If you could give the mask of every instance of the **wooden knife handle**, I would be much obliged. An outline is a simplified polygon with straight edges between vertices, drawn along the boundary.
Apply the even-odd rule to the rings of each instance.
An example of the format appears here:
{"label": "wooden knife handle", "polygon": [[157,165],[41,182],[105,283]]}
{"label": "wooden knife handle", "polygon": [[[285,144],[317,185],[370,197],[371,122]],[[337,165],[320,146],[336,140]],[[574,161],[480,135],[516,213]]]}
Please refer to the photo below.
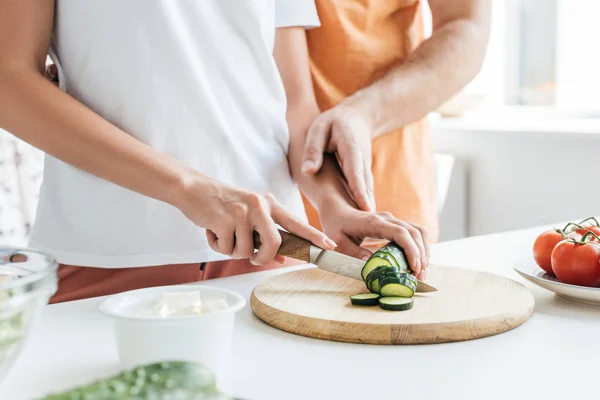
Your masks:
{"label": "wooden knife handle", "polygon": [[[283,240],[277,254],[288,257],[307,262],[310,262],[310,248],[312,244],[308,241],[290,233],[282,230],[278,230]],[[261,246],[261,241],[258,232],[254,231],[253,236],[255,250]]]}

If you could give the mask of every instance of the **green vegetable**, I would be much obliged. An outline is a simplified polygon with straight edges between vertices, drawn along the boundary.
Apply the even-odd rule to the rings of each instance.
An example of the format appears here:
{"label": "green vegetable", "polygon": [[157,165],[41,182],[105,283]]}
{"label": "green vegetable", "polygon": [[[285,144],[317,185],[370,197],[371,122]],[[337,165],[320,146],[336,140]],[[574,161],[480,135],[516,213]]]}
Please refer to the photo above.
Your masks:
{"label": "green vegetable", "polygon": [[392,276],[384,278],[380,283],[381,287],[380,292],[381,297],[405,297],[409,298],[413,296],[416,291],[416,285],[417,287],[416,279],[413,275],[407,274],[399,274],[402,276]]}
{"label": "green vegetable", "polygon": [[361,272],[362,277],[369,291],[382,297],[412,297],[417,290],[417,280],[413,275],[403,250],[396,243],[390,242],[375,252],[366,262]]}
{"label": "green vegetable", "polygon": [[351,304],[355,305],[368,306],[374,306],[378,304],[379,295],[371,293],[365,293],[361,294],[358,294],[350,296]]}
{"label": "green vegetable", "polygon": [[412,309],[414,303],[412,298],[390,297],[386,297],[384,298],[380,298],[379,301],[380,307],[383,309],[393,311],[403,311]]}
{"label": "green vegetable", "polygon": [[378,250],[375,254],[379,253],[383,253],[388,255],[395,261],[396,265],[400,271],[408,273],[412,273],[412,272],[405,254],[403,250],[400,246],[393,242],[390,242]]}
{"label": "green vegetable", "polygon": [[392,262],[386,258],[377,257],[374,253],[367,261],[363,267],[361,271],[362,278],[366,283],[368,274],[378,267],[383,266],[393,266]]}
{"label": "green vegetable", "polygon": [[223,395],[217,391],[213,374],[207,368],[193,363],[176,361],[157,363],[138,367],[132,370],[125,371],[116,376],[93,383],[61,394],[51,395],[39,400],[231,400],[231,398]]}

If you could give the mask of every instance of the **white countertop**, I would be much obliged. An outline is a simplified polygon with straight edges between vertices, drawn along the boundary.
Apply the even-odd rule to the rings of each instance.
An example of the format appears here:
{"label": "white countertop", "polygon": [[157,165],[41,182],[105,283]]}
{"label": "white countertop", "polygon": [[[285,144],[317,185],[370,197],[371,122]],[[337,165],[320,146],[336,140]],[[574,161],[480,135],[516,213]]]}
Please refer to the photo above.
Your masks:
{"label": "white countertop", "polygon": [[[540,228],[439,243],[434,246],[432,263],[454,265],[498,273],[522,282],[530,288],[536,299],[535,311],[530,320],[519,328],[497,336],[466,342],[432,345],[406,346],[378,346],[331,342],[297,336],[271,328],[255,318],[248,306],[238,314],[234,336],[233,353],[227,375],[221,385],[225,392],[247,400],[394,399],[512,399],[597,399],[600,355],[600,308],[563,300],[522,280],[510,267],[514,261],[528,255],[532,243]],[[0,386],[0,400],[28,400],[49,392],[68,388],[117,372],[119,368],[109,320],[96,310],[100,299],[91,299],[47,307],[15,367]],[[210,281],[205,284],[236,290],[248,298],[252,288],[267,277],[286,270],[278,270]]]}

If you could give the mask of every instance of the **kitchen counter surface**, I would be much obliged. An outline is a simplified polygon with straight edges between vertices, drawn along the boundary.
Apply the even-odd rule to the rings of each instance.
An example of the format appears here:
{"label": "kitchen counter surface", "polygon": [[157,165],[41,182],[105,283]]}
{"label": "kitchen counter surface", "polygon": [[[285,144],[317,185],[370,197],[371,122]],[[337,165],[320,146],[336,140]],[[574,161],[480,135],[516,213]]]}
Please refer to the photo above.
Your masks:
{"label": "kitchen counter surface", "polygon": [[[528,255],[534,239],[542,228],[537,228],[458,240],[434,245],[432,263],[468,267],[507,276],[526,284],[536,298],[535,311],[529,321],[514,330],[496,336],[472,341],[434,345],[404,346],[378,346],[329,342],[297,336],[269,327],[255,317],[248,306],[237,315],[231,363],[220,387],[226,392],[246,400],[393,399],[533,399],[598,399],[598,363],[600,359],[600,307],[579,304],[559,298],[524,281],[511,268],[515,261]],[[29,400],[48,392],[72,387],[118,371],[119,367],[109,320],[97,310],[100,298],[47,306],[15,367],[0,386],[0,400]],[[211,281],[205,284],[235,290],[248,298],[254,286],[269,276],[286,270],[257,273]]]}

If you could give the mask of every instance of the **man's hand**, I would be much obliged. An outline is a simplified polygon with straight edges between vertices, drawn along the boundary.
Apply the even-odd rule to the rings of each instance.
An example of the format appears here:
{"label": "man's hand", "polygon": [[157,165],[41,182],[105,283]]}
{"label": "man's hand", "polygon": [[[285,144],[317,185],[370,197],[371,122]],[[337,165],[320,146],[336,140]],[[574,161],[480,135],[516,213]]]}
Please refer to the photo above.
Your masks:
{"label": "man's hand", "polygon": [[337,243],[336,251],[358,258],[366,260],[372,253],[360,246],[364,239],[369,238],[383,239],[396,242],[404,250],[411,268],[418,279],[425,280],[430,253],[426,231],[422,227],[399,220],[388,212],[375,213],[360,211],[348,205],[344,206],[334,205],[325,210],[319,210],[321,217],[321,223],[325,234]]}
{"label": "man's hand", "polygon": [[322,166],[324,153],[335,153],[338,159],[349,188],[350,193],[359,208],[365,211],[375,211],[375,204],[373,190],[373,177],[371,169],[372,159],[371,149],[372,131],[371,120],[358,108],[343,102],[318,116],[309,128],[304,149],[302,173],[306,175],[313,175],[319,172]]}

